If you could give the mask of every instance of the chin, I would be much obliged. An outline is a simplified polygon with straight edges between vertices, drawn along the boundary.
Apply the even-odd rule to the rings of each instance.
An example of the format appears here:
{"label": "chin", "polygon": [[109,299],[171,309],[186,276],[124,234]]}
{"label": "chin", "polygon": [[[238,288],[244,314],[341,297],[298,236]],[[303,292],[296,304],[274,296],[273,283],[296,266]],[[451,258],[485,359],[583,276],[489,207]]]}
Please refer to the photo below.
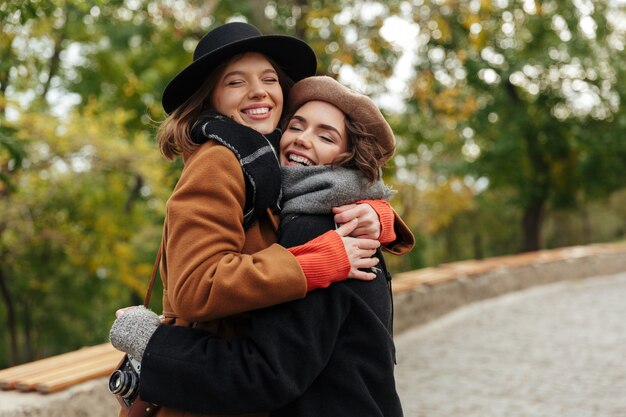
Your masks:
{"label": "chin", "polygon": [[266,125],[262,125],[246,123],[241,123],[250,128],[251,128],[264,135],[271,133],[274,131],[274,127]]}

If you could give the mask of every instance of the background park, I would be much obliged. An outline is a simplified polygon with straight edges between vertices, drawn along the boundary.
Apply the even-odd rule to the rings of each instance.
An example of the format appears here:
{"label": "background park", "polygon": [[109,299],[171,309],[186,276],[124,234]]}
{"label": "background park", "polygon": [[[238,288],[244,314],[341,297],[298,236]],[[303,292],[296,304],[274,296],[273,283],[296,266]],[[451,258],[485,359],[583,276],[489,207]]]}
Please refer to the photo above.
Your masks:
{"label": "background park", "polygon": [[[328,74],[377,100],[397,135],[398,152],[386,171],[386,181],[399,191],[391,203],[414,231],[419,244],[410,255],[396,259],[387,256],[393,271],[400,272],[455,261],[600,242],[614,242],[626,239],[626,57],[626,3],[622,0],[589,1],[439,0],[376,1],[106,0],[11,0],[0,3],[0,334],[0,368],[106,341],[116,308],[141,303],[160,237],[165,204],[182,167],[161,157],[154,142],[155,128],[164,117],[159,98],[167,81],[190,61],[196,42],[212,27],[231,20],[246,20],[267,33],[286,33],[306,40],[318,54],[318,74]],[[153,296],[153,309],[160,310],[160,295]]]}

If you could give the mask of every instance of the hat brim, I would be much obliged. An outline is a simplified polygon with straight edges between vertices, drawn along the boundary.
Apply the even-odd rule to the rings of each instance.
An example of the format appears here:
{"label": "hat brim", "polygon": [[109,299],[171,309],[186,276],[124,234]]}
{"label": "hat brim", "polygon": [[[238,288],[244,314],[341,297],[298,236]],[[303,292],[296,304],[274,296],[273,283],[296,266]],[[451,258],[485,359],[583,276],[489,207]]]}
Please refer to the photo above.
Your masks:
{"label": "hat brim", "polygon": [[296,38],[282,35],[264,35],[231,43],[213,51],[197,59],[178,74],[169,82],[164,91],[162,98],[163,107],[167,115],[171,113],[188,99],[199,89],[206,78],[218,65],[235,55],[248,52],[259,52],[274,60],[287,75],[295,82],[316,74],[317,62],[315,54],[311,47],[304,42]]}

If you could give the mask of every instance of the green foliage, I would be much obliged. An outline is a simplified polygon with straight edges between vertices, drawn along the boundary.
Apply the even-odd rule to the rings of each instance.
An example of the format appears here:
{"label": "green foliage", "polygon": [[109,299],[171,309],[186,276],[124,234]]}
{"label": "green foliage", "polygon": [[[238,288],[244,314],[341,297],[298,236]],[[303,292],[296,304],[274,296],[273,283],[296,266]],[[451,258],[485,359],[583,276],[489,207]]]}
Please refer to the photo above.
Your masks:
{"label": "green foliage", "polygon": [[[519,206],[523,213],[523,250],[538,249],[541,244],[541,221],[550,209],[575,209],[590,199],[604,199],[622,186],[619,181],[626,168],[623,157],[626,144],[623,140],[624,121],[617,97],[623,97],[623,65],[624,29],[608,21],[611,13],[624,14],[624,9],[612,11],[606,3],[600,2],[573,7],[571,3],[558,1],[490,4],[463,1],[459,2],[429,2],[423,7],[413,10],[413,20],[420,25],[420,49],[426,58],[417,65],[415,82],[410,101],[431,120],[423,120],[423,131],[440,132],[433,142],[441,143],[448,152],[462,151],[465,158],[453,157],[454,162],[433,169],[446,176],[455,173],[489,180],[488,194],[500,189],[512,191],[510,203]],[[447,134],[450,130],[458,144],[449,144]]]}
{"label": "green foliage", "polygon": [[[318,73],[337,77],[378,100],[388,91],[405,52],[398,40],[412,38],[413,61],[401,96],[403,111],[389,109],[387,116],[397,135],[398,153],[386,171],[386,180],[399,191],[391,202],[416,235],[419,244],[409,256],[387,259],[395,272],[454,260],[508,254],[523,248],[549,247],[624,238],[623,183],[626,167],[626,141],[624,29],[618,22],[626,15],[621,2],[542,2],[282,0],[242,1],[98,0],[87,2],[77,0],[11,1],[0,5],[0,227],[0,367],[105,340],[115,308],[141,302],[161,232],[165,201],[180,171],[181,163],[167,164],[160,158],[154,142],[154,127],[164,117],[159,98],[168,80],[188,63],[197,41],[210,29],[231,19],[248,20],[266,33],[285,33],[305,39],[319,55]],[[393,38],[382,35],[400,21],[417,26],[415,34]],[[160,309],[158,288],[151,306]]]}
{"label": "green foliage", "polygon": [[83,344],[101,342],[107,336],[101,332],[112,320],[114,311],[144,293],[156,251],[161,230],[158,220],[163,218],[164,201],[168,191],[163,187],[165,167],[146,134],[131,134],[123,128],[127,116],[120,110],[97,115],[86,111],[73,114],[62,124],[50,116],[31,114],[25,115],[13,126],[26,154],[21,169],[11,172],[11,181],[18,185],[0,201],[0,256],[2,260],[2,275],[10,291],[23,340],[21,360],[46,355]]}

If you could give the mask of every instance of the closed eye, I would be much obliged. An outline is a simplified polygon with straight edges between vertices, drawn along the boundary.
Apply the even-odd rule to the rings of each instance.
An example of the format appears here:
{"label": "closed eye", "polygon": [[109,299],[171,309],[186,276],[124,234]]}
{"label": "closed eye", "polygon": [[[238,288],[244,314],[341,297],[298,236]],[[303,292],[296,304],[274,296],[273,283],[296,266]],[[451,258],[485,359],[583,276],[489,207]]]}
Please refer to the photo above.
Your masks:
{"label": "closed eye", "polygon": [[292,121],[288,126],[288,130],[293,131],[303,131],[303,127],[301,125],[298,121]]}

